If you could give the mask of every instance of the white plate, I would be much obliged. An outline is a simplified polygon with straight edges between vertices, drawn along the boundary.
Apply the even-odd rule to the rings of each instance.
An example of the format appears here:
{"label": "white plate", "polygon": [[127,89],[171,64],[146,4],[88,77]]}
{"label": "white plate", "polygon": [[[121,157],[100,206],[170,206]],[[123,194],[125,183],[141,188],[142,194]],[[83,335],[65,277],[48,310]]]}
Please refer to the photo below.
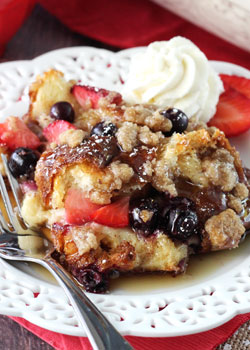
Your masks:
{"label": "white plate", "polygon": [[[107,295],[100,295],[88,294],[92,300],[111,321],[122,334],[151,337],[185,335],[207,330],[224,323],[239,313],[250,312],[250,262],[249,249],[250,239],[243,243],[239,249],[232,252],[222,253],[212,253],[207,265],[213,261],[217,261],[212,268],[207,268],[191,277],[189,269],[186,276],[177,283],[175,279],[167,279],[165,285],[148,287],[140,292],[132,291],[122,287]],[[81,79],[82,83],[120,91],[122,84],[126,79],[129,62],[133,53],[144,48],[124,50],[118,53],[114,53],[104,50],[86,47],[77,47],[58,50],[43,55],[31,61],[19,61],[0,64],[0,120],[10,115],[22,115],[27,111],[28,103],[27,88],[36,75],[50,68],[56,68],[65,73],[66,79]],[[53,331],[72,335],[83,336],[85,332],[79,326],[73,310],[61,288],[42,277],[36,269],[22,264],[11,265],[0,259],[0,312],[7,315],[20,316],[39,326]],[[212,61],[211,63],[218,72],[239,75],[250,78],[250,71],[229,63]],[[247,157],[250,146],[250,132],[232,141],[239,149],[246,165],[250,166],[250,162]],[[194,265],[200,264],[203,270],[205,264],[196,259]]]}

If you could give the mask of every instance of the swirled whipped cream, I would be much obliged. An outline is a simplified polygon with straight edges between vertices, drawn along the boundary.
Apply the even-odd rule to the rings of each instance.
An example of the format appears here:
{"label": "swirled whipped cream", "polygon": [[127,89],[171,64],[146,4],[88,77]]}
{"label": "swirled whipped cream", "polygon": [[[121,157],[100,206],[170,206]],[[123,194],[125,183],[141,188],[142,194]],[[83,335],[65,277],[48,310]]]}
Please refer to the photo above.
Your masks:
{"label": "swirled whipped cream", "polygon": [[175,107],[183,111],[189,118],[193,116],[200,120],[207,122],[214,115],[219,98],[219,96],[223,90],[223,84],[218,74],[214,71],[206,57],[196,45],[186,38],[180,37],[175,37],[168,41],[164,41],[154,42],[147,47],[146,51],[136,54],[132,57],[129,75],[122,92],[125,100],[130,103],[151,103],[156,104],[161,107]]}

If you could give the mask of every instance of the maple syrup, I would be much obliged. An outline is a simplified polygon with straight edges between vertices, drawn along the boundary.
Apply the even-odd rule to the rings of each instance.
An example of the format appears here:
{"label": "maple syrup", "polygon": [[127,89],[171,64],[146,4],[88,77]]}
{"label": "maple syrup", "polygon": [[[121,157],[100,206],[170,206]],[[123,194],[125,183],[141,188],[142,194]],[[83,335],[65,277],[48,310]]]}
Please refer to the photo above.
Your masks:
{"label": "maple syrup", "polygon": [[[249,253],[250,238],[248,235],[243,243],[240,246],[231,250],[226,250],[213,252],[191,256],[188,265],[187,271],[183,274],[178,275],[174,277],[169,273],[164,274],[150,273],[146,274],[122,275],[118,278],[110,281],[110,293],[118,295],[143,294],[154,294],[158,293],[178,290],[193,286],[200,283],[211,279],[216,276],[227,272],[248,257]],[[50,284],[57,284],[56,280],[53,277],[46,269],[39,265],[35,264],[29,264],[25,266],[18,265],[16,264],[17,267],[33,276]]]}

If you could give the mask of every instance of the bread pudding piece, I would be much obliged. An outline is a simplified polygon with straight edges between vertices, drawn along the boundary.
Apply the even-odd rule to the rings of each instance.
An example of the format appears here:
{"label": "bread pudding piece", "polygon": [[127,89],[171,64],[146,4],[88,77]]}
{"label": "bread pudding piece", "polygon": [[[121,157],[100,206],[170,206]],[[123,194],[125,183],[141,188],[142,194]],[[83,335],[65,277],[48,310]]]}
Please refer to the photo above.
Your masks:
{"label": "bread pudding piece", "polygon": [[59,101],[66,101],[72,104],[75,111],[79,111],[80,107],[73,95],[70,92],[70,88],[76,83],[73,81],[67,82],[64,78],[62,73],[55,70],[51,70],[46,72],[41,76],[37,76],[36,80],[30,87],[29,93],[30,99],[29,116],[31,120],[36,120],[43,129],[45,127],[54,120],[50,116],[50,110],[52,105]]}
{"label": "bread pudding piece", "polygon": [[[35,181],[39,191],[25,195],[22,212],[26,221],[50,226],[55,247],[60,254],[60,259],[86,289],[93,292],[107,291],[109,278],[114,274],[121,273],[156,271],[178,273],[185,271],[190,254],[237,247],[249,227],[249,178],[243,168],[238,154],[220,130],[192,120],[188,122],[185,114],[174,108],[160,109],[153,105],[126,105],[118,93],[66,82],[61,74],[51,70],[33,84],[30,91],[31,99],[29,118],[41,126],[49,141],[36,166]],[[69,128],[53,139],[58,126],[62,127],[62,120],[50,121],[56,119],[51,108],[62,101],[70,103],[74,110],[74,120]],[[39,215],[30,217],[28,209],[33,203],[39,210]]]}

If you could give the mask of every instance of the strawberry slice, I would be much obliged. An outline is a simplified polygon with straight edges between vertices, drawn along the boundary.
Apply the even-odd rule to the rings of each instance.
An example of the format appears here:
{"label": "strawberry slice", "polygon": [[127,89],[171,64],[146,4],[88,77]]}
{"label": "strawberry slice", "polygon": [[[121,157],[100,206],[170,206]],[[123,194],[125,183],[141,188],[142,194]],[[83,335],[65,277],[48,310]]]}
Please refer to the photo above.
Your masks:
{"label": "strawberry slice", "polygon": [[228,85],[244,95],[248,98],[250,99],[250,79],[249,79],[242,77],[231,75],[221,74],[220,77],[222,79],[223,83],[227,83]]}
{"label": "strawberry slice", "polygon": [[91,220],[91,215],[98,210],[102,206],[93,203],[87,198],[85,197],[84,192],[78,189],[72,188],[70,189],[69,189],[66,195],[65,202],[66,220],[68,224],[81,225]]}
{"label": "strawberry slice", "polygon": [[99,100],[102,98],[107,98],[108,102],[108,104],[114,104],[119,105],[122,101],[122,96],[118,93],[112,92],[108,90],[89,86],[79,85],[74,85],[71,91],[77,100],[80,105],[85,109],[86,109],[90,108],[95,109],[99,108]]}
{"label": "strawberry slice", "polygon": [[[223,81],[225,90],[220,96],[216,112],[213,118],[209,121],[208,126],[215,126],[224,132],[227,137],[237,136],[242,133],[247,131],[250,127],[250,98],[247,97],[248,93],[248,90],[244,93],[241,85],[242,92],[230,85],[225,81]],[[231,77],[232,82],[233,81],[234,77]],[[222,76],[223,80],[226,76]]]}
{"label": "strawberry slice", "polygon": [[38,189],[36,184],[35,181],[31,180],[28,180],[23,182],[18,186],[20,186],[22,193],[25,194],[32,191],[37,191],[37,189]]}
{"label": "strawberry slice", "polygon": [[123,197],[108,205],[103,206],[95,211],[91,216],[91,219],[95,222],[104,225],[112,227],[125,227],[129,225],[129,197]]}
{"label": "strawberry slice", "polygon": [[9,149],[13,150],[19,147],[25,147],[33,149],[36,149],[41,143],[37,135],[34,134],[20,118],[16,117],[8,117],[5,122],[0,124],[0,143],[6,144]]}
{"label": "strawberry slice", "polygon": [[66,131],[70,129],[77,129],[74,125],[64,120],[56,120],[48,125],[43,131],[43,134],[48,141],[58,143],[59,141],[59,136],[61,133]]}

